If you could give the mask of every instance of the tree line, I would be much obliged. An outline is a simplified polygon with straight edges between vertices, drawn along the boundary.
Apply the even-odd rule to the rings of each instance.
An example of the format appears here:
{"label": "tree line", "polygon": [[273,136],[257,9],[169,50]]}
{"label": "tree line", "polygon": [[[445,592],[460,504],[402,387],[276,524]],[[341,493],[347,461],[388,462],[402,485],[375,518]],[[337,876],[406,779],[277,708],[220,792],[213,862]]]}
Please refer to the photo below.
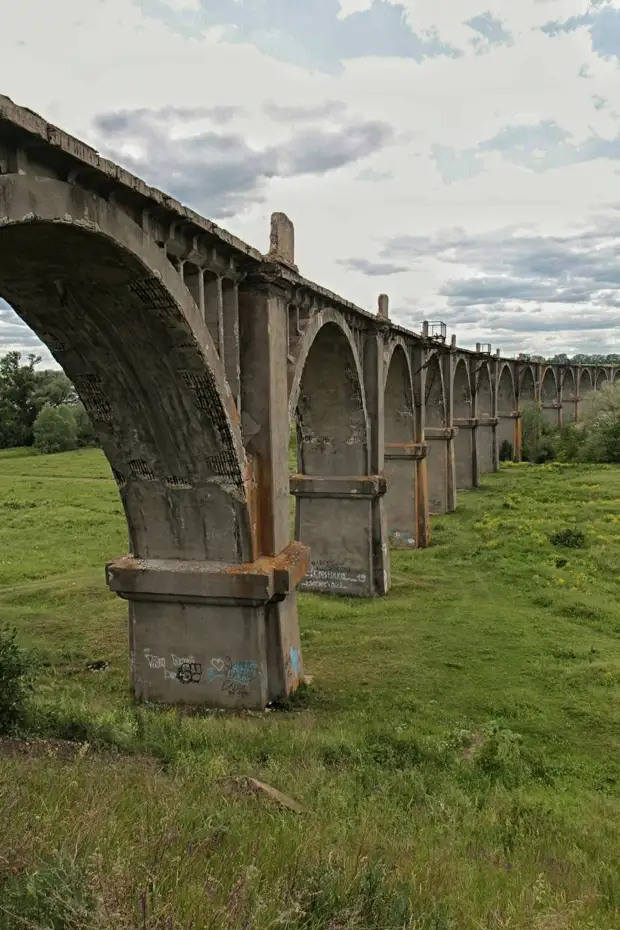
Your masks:
{"label": "tree line", "polygon": [[67,451],[81,447],[98,445],[98,441],[90,419],[70,380],[61,370],[36,370],[41,358],[33,354],[28,355],[26,362],[22,361],[22,353],[13,350],[0,358],[0,448],[32,446],[45,453]]}

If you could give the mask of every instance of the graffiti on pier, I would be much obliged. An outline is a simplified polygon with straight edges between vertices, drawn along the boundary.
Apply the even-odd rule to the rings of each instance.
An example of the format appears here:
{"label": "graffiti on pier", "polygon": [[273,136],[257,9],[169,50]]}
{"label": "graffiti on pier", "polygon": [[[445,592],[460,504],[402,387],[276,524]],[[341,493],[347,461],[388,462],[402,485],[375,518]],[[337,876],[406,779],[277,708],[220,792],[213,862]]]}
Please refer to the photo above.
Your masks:
{"label": "graffiti on pier", "polygon": [[[173,653],[169,656],[169,662],[165,656],[160,656],[154,655],[147,647],[143,651],[146,660],[150,669],[156,670],[161,669],[166,680],[175,680],[184,684],[196,684],[200,682],[202,678],[202,667],[201,663],[197,662],[193,655],[180,657]],[[169,664],[173,668],[168,668]]]}
{"label": "graffiti on pier", "polygon": [[183,662],[179,667],[176,676],[177,680],[184,684],[199,683],[202,677],[202,664],[195,662]]}
{"label": "graffiti on pier", "polygon": [[310,590],[315,589],[347,592],[358,589],[360,585],[365,586],[367,582],[367,575],[363,573],[355,573],[343,568],[318,567],[311,567],[302,583],[302,587]]}
{"label": "graffiti on pier", "polygon": [[258,666],[256,662],[247,660],[234,662],[227,655],[226,659],[218,658],[212,659],[207,675],[209,681],[221,681],[221,690],[232,695],[239,694],[247,695],[251,684],[257,676]]}

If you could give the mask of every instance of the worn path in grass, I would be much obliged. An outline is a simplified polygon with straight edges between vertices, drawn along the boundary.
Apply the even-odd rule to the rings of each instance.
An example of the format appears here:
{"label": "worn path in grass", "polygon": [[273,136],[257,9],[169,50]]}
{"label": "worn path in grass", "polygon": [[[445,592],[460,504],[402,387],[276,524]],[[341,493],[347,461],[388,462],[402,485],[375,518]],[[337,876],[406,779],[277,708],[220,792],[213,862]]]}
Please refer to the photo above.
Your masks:
{"label": "worn path in grass", "polygon": [[[0,619],[17,627],[21,644],[36,651],[34,723],[45,736],[87,741],[78,753],[8,753],[0,763],[0,927],[135,928],[283,928],[311,930],[510,928],[514,930],[611,930],[620,926],[620,772],[620,468],[515,465],[485,479],[483,490],[460,495],[458,513],[434,521],[432,549],[393,555],[393,588],[387,598],[369,602],[304,595],[299,598],[305,664],[314,684],[298,706],[265,714],[188,716],[131,706],[127,689],[126,605],[106,592],[104,561],[125,551],[127,534],[115,485],[100,451],[42,457],[0,452]],[[290,794],[308,809],[303,815],[221,789],[219,778],[248,774]],[[569,526],[585,531],[585,548],[553,547],[548,536]],[[111,664],[99,673],[86,666],[101,660]]]}

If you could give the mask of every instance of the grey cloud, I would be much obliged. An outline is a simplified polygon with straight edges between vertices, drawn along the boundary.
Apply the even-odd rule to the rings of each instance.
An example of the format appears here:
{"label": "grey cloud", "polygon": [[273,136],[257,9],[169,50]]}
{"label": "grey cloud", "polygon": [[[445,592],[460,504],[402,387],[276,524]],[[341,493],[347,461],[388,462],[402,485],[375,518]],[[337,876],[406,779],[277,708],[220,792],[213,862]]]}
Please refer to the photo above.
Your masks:
{"label": "grey cloud", "polygon": [[25,354],[33,352],[41,356],[44,360],[49,361],[51,357],[47,349],[32,330],[25,324],[9,304],[0,297],[0,356],[11,350],[18,350]]}
{"label": "grey cloud", "polygon": [[389,262],[374,262],[364,259],[351,258],[349,259],[340,259],[336,262],[351,271],[356,271],[371,277],[393,275],[409,271],[410,267],[403,265],[399,265]]}
{"label": "grey cloud", "polygon": [[444,146],[432,146],[430,152],[445,183],[478,175],[484,168],[481,158],[485,153],[498,153],[506,160],[539,173],[554,169],[597,159],[620,160],[620,132],[609,140],[593,133],[582,143],[574,143],[572,135],[553,121],[544,120],[535,124],[523,125],[519,124],[506,126],[490,138],[479,143],[475,148],[459,150]]}
{"label": "grey cloud", "polygon": [[169,125],[177,121],[186,122],[201,120],[208,120],[217,125],[224,125],[245,112],[242,107],[232,106],[194,107],[178,107],[170,105],[165,107],[154,109],[140,108],[132,110],[121,110],[99,116],[97,120],[99,128],[105,133],[118,134],[130,131],[136,120],[147,120],[152,123],[163,125]]}
{"label": "grey cloud", "polygon": [[593,51],[604,59],[615,58],[620,59],[620,10],[604,3],[591,3],[589,12],[581,15],[570,17],[563,21],[550,21],[542,26],[541,30],[551,38],[586,27],[589,32]]}
{"label": "grey cloud", "polygon": [[445,184],[449,184],[461,180],[474,177],[484,171],[484,163],[478,154],[473,150],[466,150],[459,152],[451,147],[438,144],[431,146],[430,154],[435,163]]}
{"label": "grey cloud", "polygon": [[597,110],[603,109],[609,104],[606,98],[602,96],[597,94],[592,97],[594,105]]}
{"label": "grey cloud", "polygon": [[387,180],[393,177],[392,173],[388,171],[381,171],[371,168],[365,168],[357,174],[356,179],[357,180],[368,182],[378,182],[383,180]]}
{"label": "grey cloud", "polygon": [[[310,129],[292,133],[286,142],[260,149],[252,148],[240,134],[204,131],[185,137],[171,137],[171,124],[195,119],[197,111],[177,111],[162,116],[162,111],[142,110],[100,114],[94,122],[101,139],[100,150],[152,185],[163,189],[178,199],[216,219],[232,216],[252,203],[261,202],[264,183],[272,178],[324,173],[357,161],[380,150],[392,139],[393,131],[387,124],[374,121],[359,122],[349,121],[332,130]],[[124,154],[131,145],[139,154]]]}
{"label": "grey cloud", "polygon": [[417,34],[408,23],[404,6],[389,0],[373,0],[369,9],[339,19],[340,0],[314,0],[304,3],[293,0],[200,0],[200,10],[175,11],[163,0],[142,0],[145,14],[164,22],[172,29],[185,35],[196,36],[213,26],[225,26],[224,38],[230,42],[250,42],[269,56],[313,70],[336,73],[342,70],[342,62],[349,59],[373,56],[408,58],[417,61],[440,56],[458,57],[462,54],[460,50],[442,41],[434,30]]}
{"label": "grey cloud", "polygon": [[447,230],[434,237],[401,236],[388,239],[378,254],[381,260],[408,263],[413,266],[433,258],[449,266],[457,264],[469,268],[472,275],[449,278],[438,293],[448,304],[438,312],[447,323],[474,328],[478,333],[504,331],[553,333],[613,330],[620,325],[620,208],[615,208],[593,219],[590,226],[578,232],[549,236],[516,227],[508,227],[483,234],[469,235],[462,229]]}
{"label": "grey cloud", "polygon": [[327,101],[322,104],[311,106],[283,106],[270,102],[265,104],[263,109],[272,120],[279,122],[308,122],[336,117],[342,117],[346,111],[346,104],[341,101]]}
{"label": "grey cloud", "polygon": [[478,55],[490,50],[494,46],[512,46],[514,41],[511,32],[505,28],[501,20],[488,12],[484,12],[473,17],[463,23],[479,34],[469,41]]}

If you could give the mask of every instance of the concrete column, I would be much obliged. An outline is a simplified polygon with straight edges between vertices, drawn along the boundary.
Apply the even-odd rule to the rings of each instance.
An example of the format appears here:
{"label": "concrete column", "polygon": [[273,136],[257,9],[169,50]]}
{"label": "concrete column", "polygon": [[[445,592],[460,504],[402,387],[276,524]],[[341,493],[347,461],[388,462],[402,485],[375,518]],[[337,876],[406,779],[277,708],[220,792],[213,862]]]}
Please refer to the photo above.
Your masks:
{"label": "concrete column", "polygon": [[454,416],[454,375],[456,347],[442,356],[442,368],[445,398],[446,424],[450,430],[450,434],[447,439],[446,458],[446,478],[447,482],[446,495],[446,512],[455,512],[457,504],[455,454],[455,442],[458,431],[453,422]]}
{"label": "concrete column", "polygon": [[485,416],[480,416],[477,421],[476,434],[477,455],[479,472],[480,475],[490,473],[496,470],[496,440],[495,433],[498,422],[497,418]]}
{"label": "concrete column", "polygon": [[[124,557],[107,564],[107,580],[111,589],[130,602],[130,638],[133,687],[138,700],[169,703],[206,704],[213,707],[263,709],[267,703],[295,691],[303,677],[295,589],[309,567],[308,547],[290,541],[288,482],[288,421],[286,351],[286,299],[267,289],[246,291],[241,301],[242,335],[241,339],[243,432],[248,460],[244,484],[250,507],[252,561],[236,562]],[[203,506],[212,511],[214,535],[234,518],[234,505],[229,514],[217,507],[218,487],[210,484],[204,488]]]}
{"label": "concrete column", "polygon": [[509,413],[500,413],[497,419],[496,442],[496,446],[498,454],[498,469],[499,467],[499,450],[504,440],[508,441],[511,444],[513,451],[512,461],[520,461],[521,447],[521,440],[520,421],[522,414],[516,410]]}
{"label": "concrete column", "polygon": [[410,549],[419,547],[419,532],[418,509],[420,505],[418,488],[420,463],[428,455],[428,445],[424,443],[402,443],[392,442],[385,445],[385,472],[387,483],[387,491],[385,502],[389,531],[390,546],[395,549]]}
{"label": "concrete column", "polygon": [[456,431],[455,427],[435,428],[426,427],[425,432],[425,439],[429,446],[428,461],[428,472],[429,506],[431,515],[438,515],[451,512],[455,509],[454,501],[455,497],[454,442]]}
{"label": "concrete column", "polygon": [[212,338],[221,360],[224,361],[224,311],[222,281],[221,277],[217,276],[212,278],[207,278],[204,283],[205,321],[209,329]]}
{"label": "concrete column", "polygon": [[455,478],[457,490],[467,490],[479,486],[479,478],[477,464],[475,433],[478,422],[476,418],[454,418],[453,423],[458,431],[455,440]]}
{"label": "concrete column", "polygon": [[223,358],[227,380],[239,411],[241,396],[240,397],[241,384],[239,334],[239,291],[238,284],[234,281],[223,278],[222,285],[223,350]]}
{"label": "concrete column", "polygon": [[[363,371],[369,434],[369,474],[385,477],[384,468],[385,438],[384,377],[385,337],[388,328],[381,327],[367,331],[364,346]],[[377,595],[386,594],[391,585],[390,570],[390,559],[387,516],[385,505],[385,498],[382,494],[372,498],[371,504],[372,563],[373,583],[373,593]],[[387,304],[385,310],[386,316],[388,312]]]}
{"label": "concrete column", "polygon": [[417,470],[415,486],[415,504],[417,524],[417,542],[419,547],[425,548],[431,545],[431,532],[429,496],[428,469],[427,465],[429,447],[425,440],[425,423],[426,417],[425,402],[426,390],[424,361],[425,363],[425,352],[423,344],[417,343],[412,352],[412,373],[414,402],[416,410],[416,415],[414,419],[414,437],[417,445],[424,448],[426,454],[420,456],[417,460]]}

